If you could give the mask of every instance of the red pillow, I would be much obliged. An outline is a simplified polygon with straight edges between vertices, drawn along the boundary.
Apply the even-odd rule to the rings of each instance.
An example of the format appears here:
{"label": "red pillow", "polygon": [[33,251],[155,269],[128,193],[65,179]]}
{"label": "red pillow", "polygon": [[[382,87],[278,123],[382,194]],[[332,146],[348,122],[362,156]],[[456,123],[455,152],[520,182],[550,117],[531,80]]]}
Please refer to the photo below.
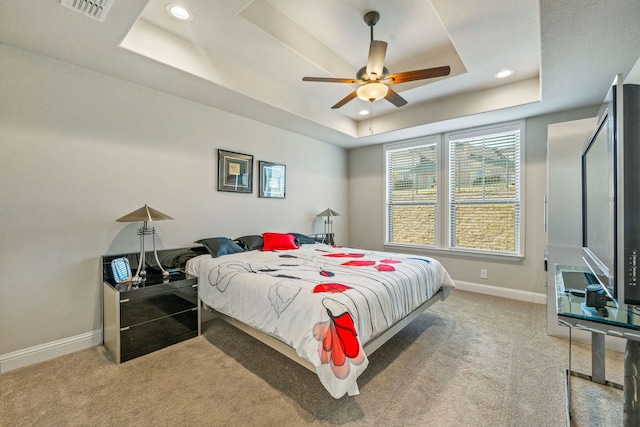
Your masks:
{"label": "red pillow", "polygon": [[281,250],[294,249],[298,249],[298,246],[295,245],[295,236],[285,233],[263,233],[262,235],[264,242],[262,250],[264,251]]}

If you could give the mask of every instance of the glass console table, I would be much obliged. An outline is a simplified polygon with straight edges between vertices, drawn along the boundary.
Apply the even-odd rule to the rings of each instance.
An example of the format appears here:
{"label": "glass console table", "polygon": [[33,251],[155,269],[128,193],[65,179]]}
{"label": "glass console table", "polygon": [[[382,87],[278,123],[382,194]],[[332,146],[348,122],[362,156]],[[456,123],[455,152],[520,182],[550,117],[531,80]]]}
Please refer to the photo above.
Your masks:
{"label": "glass console table", "polygon": [[[558,321],[560,325],[592,332],[592,375],[590,376],[571,371],[571,348],[569,355],[569,367],[566,371],[567,403],[568,411],[570,406],[570,376],[577,376],[598,383],[622,389],[624,397],[624,426],[640,426],[640,404],[637,399],[640,393],[640,306],[634,306],[607,300],[606,315],[591,307],[586,307],[586,287],[593,283],[595,279],[587,267],[555,265],[555,279]],[[612,383],[605,379],[605,335],[616,336],[626,340],[624,363],[624,385]]]}

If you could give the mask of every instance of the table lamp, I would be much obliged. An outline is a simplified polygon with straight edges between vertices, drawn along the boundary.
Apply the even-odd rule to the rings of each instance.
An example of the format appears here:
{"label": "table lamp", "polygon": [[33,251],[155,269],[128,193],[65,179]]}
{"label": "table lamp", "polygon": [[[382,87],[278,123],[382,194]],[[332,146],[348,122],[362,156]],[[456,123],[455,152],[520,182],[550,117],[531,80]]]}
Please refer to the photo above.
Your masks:
{"label": "table lamp", "polygon": [[173,218],[150,207],[145,204],[143,207],[115,220],[118,222],[134,222],[143,221],[143,226],[136,231],[140,238],[140,253],[138,266],[135,274],[132,279],[133,284],[138,284],[146,279],[145,250],[145,236],[151,235],[153,243],[153,252],[158,266],[162,272],[163,277],[168,277],[169,273],[163,268],[158,258],[156,249],[155,232],[155,227],[148,227],[148,221],[172,220]]}
{"label": "table lamp", "polygon": [[[325,222],[325,236],[323,240],[328,239],[333,240],[332,222],[331,217],[340,216],[340,214],[329,208],[326,209],[315,216],[320,217],[326,217]],[[334,244],[332,241],[328,243]]]}

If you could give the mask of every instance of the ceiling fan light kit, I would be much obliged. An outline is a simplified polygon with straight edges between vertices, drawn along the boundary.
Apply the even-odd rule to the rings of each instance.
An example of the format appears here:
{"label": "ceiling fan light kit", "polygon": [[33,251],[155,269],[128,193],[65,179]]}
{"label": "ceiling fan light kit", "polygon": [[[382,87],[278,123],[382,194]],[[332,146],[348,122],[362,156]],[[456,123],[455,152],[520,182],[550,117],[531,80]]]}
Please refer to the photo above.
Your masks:
{"label": "ceiling fan light kit", "polygon": [[373,28],[380,18],[379,12],[371,11],[364,15],[364,22],[371,28],[370,45],[367,65],[358,70],[355,79],[318,77],[303,77],[303,81],[340,83],[351,84],[359,84],[360,86],[334,105],[332,109],[340,108],[348,102],[357,97],[366,101],[374,102],[383,98],[390,102],[397,107],[405,106],[408,102],[387,85],[450,75],[450,66],[445,66],[390,74],[384,63],[387,46],[385,41],[374,40]]}
{"label": "ceiling fan light kit", "polygon": [[383,98],[388,94],[389,88],[385,84],[375,81],[369,81],[358,88],[356,91],[358,98],[367,101],[373,102]]}

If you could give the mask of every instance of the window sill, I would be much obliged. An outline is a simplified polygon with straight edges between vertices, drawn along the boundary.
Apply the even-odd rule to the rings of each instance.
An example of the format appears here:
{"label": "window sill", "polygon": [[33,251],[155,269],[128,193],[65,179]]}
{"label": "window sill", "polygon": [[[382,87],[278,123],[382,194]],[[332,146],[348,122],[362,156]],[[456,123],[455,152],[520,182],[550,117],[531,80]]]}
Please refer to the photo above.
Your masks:
{"label": "window sill", "polygon": [[421,245],[390,243],[387,242],[383,245],[386,250],[391,250],[397,252],[401,252],[404,250],[415,252],[423,253],[427,255],[433,254],[464,258],[473,258],[490,259],[498,261],[519,262],[525,259],[525,256],[520,254],[515,254],[482,252],[459,249],[448,249],[432,247]]}

